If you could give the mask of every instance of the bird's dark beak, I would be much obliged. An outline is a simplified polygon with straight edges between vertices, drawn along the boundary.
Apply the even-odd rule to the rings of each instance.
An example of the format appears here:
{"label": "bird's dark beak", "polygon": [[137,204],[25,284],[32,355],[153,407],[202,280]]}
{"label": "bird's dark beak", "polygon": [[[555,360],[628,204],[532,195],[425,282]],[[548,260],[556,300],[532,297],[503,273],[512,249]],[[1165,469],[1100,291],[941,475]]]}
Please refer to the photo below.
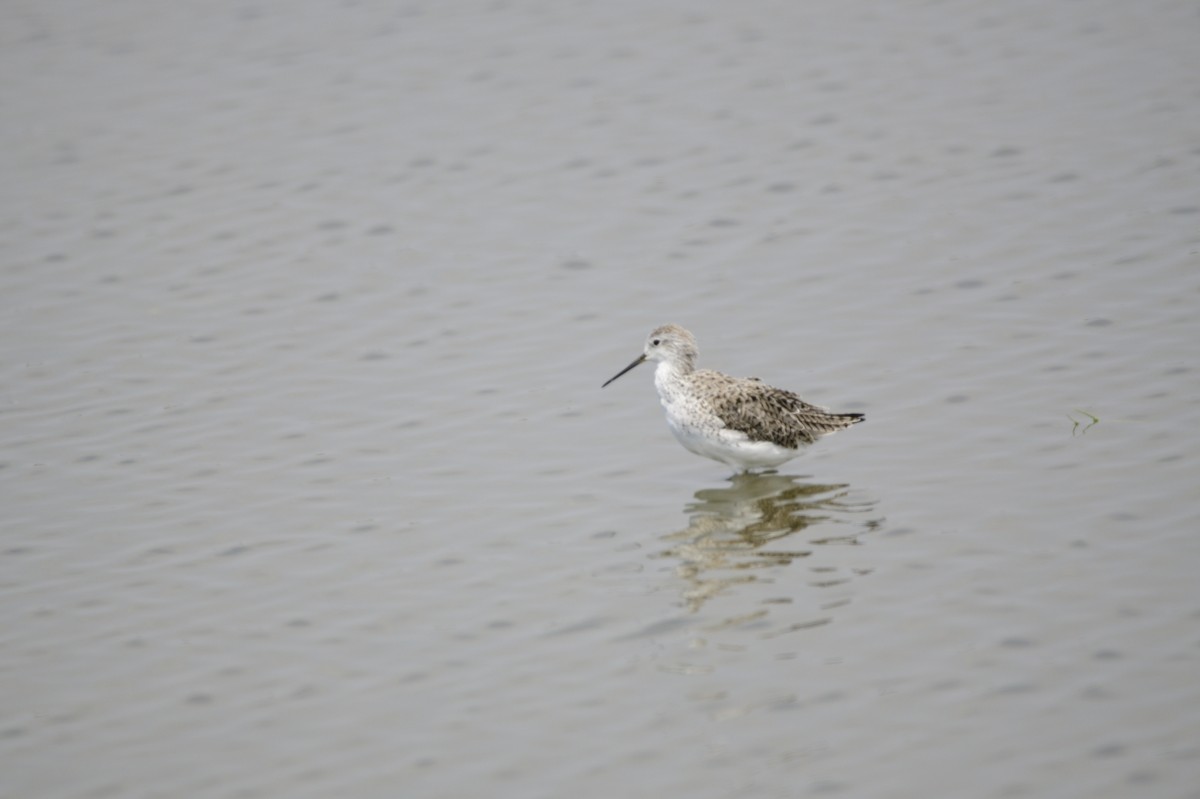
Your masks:
{"label": "bird's dark beak", "polygon": [[603,384],[602,389],[646,360],[646,355],[642,354],[626,367]]}

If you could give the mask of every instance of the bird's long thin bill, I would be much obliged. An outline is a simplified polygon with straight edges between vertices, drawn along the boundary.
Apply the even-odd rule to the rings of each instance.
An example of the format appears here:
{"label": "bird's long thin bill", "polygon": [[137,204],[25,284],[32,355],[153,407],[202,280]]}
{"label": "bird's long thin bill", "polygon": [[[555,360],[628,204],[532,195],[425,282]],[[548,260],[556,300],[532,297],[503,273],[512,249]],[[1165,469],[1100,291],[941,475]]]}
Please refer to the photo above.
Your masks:
{"label": "bird's long thin bill", "polygon": [[636,359],[626,367],[603,384],[602,383],[602,388],[606,386],[625,374],[646,360],[646,356],[643,354]]}

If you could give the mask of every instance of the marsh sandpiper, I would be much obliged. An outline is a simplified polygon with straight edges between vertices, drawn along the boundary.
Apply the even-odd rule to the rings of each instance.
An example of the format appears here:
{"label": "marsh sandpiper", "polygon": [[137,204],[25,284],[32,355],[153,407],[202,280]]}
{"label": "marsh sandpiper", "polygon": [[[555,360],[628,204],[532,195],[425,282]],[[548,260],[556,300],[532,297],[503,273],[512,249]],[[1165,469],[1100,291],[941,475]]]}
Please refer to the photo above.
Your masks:
{"label": "marsh sandpiper", "polygon": [[804,448],[819,438],[863,421],[865,415],[858,413],[834,413],[803,400],[794,393],[767,385],[756,378],[735,378],[716,371],[695,369],[694,362],[698,353],[695,337],[687,330],[677,325],[669,324],[657,328],[648,335],[642,355],[601,386],[606,386],[646,360],[656,361],[655,382],[671,431],[683,446],[691,452],[723,463],[739,471],[776,467],[798,456]]}

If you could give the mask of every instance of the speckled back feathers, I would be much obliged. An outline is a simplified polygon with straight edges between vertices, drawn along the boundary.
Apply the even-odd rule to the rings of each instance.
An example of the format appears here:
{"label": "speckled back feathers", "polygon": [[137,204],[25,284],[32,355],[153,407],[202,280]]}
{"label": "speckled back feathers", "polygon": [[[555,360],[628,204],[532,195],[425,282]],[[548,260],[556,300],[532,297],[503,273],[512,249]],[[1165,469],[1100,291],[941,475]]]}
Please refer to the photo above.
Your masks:
{"label": "speckled back feathers", "polygon": [[770,386],[755,378],[738,379],[708,369],[690,373],[684,380],[691,385],[698,398],[710,405],[713,414],[723,422],[726,428],[743,432],[751,441],[767,441],[792,450],[815,441],[820,437],[848,427],[863,420],[864,416],[858,413],[831,413],[826,409],[807,402],[792,392]]}

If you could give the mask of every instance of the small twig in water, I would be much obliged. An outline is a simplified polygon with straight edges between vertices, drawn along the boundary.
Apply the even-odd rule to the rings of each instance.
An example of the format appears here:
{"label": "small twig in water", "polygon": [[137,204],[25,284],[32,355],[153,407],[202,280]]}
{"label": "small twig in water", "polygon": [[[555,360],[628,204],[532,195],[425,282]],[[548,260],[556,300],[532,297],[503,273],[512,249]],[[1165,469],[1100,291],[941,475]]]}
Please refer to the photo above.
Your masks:
{"label": "small twig in water", "polygon": [[1070,414],[1066,414],[1073,423],[1072,436],[1081,435],[1100,421],[1098,417],[1088,412],[1081,409],[1074,409],[1074,412],[1081,414],[1089,420],[1086,425],[1082,426],[1083,421],[1077,419]]}

